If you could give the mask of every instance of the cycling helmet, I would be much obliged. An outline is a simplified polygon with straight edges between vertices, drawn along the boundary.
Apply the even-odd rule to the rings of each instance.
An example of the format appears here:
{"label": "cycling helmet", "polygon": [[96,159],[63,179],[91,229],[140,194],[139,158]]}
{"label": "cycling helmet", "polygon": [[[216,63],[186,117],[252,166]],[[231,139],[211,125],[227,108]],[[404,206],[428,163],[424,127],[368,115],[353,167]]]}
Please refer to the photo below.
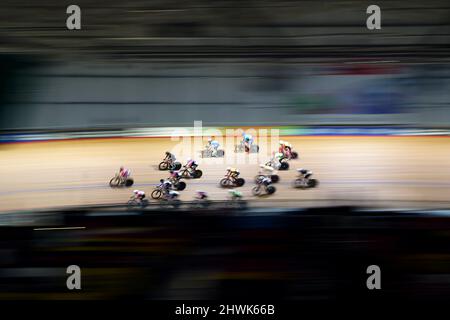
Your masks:
{"label": "cycling helmet", "polygon": [[196,193],[197,197],[203,199],[207,197],[208,196],[206,192],[202,191],[196,191]]}
{"label": "cycling helmet", "polygon": [[229,193],[233,196],[241,197],[242,195],[242,193],[241,192],[234,189],[230,190]]}

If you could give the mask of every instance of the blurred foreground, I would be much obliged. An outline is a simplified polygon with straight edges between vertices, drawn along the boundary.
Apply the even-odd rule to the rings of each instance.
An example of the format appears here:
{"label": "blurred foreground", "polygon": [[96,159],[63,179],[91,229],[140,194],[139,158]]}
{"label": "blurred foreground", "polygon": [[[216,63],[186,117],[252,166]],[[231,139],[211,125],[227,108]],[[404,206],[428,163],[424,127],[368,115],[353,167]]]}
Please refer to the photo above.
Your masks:
{"label": "blurred foreground", "polygon": [[[55,212],[43,212],[24,216],[14,224],[12,217],[3,216],[0,231],[0,299],[131,299],[135,301],[145,299],[238,299],[262,301],[347,299],[353,301],[371,298],[403,300],[444,301],[450,294],[450,254],[449,237],[450,217],[448,211],[381,211],[344,207],[332,207],[324,209],[284,210],[267,208],[265,212],[226,210],[187,212],[162,211],[147,213],[137,211],[124,213],[90,210],[86,209]],[[82,290],[69,291],[66,287],[66,267],[74,264],[80,266],[82,273]],[[381,290],[369,291],[366,286],[368,265],[378,265],[381,269]],[[76,230],[40,229],[44,227],[83,227]]]}

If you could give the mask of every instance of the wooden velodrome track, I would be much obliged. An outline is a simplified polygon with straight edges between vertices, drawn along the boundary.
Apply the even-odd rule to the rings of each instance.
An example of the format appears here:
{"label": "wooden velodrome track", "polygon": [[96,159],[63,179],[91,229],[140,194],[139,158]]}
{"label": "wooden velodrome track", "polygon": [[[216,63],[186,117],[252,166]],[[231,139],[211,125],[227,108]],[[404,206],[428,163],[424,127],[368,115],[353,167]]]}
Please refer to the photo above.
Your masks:
{"label": "wooden velodrome track", "polygon": [[[399,203],[403,206],[411,207],[418,202],[423,207],[447,206],[450,199],[450,137],[330,137],[282,137],[289,141],[300,154],[300,160],[292,161],[290,171],[279,172],[281,179],[275,195],[260,201],[290,200],[276,205],[293,204],[301,206],[311,200],[318,204],[328,204],[346,200],[354,200],[356,204],[370,202],[383,206],[389,203]],[[0,170],[3,180],[0,186],[0,211],[4,211],[115,203],[126,203],[133,189],[142,189],[149,195],[155,184],[169,173],[155,169],[167,149],[171,151],[178,142],[167,138],[119,138],[115,139],[96,139],[17,143],[0,145]],[[227,155],[233,155],[226,163],[215,163],[216,159],[204,159],[199,167],[205,174],[201,179],[187,181],[188,186],[181,196],[181,200],[191,200],[196,190],[208,191],[212,200],[221,200],[227,198],[227,191],[217,185],[227,166],[237,166],[248,183],[241,189],[246,199],[255,199],[251,194],[253,179],[257,172],[259,162],[264,162],[269,158],[270,150],[262,146],[259,160],[243,155],[240,160],[248,163],[237,163],[231,143],[226,149]],[[314,171],[315,177],[321,181],[319,188],[312,190],[293,189],[291,183],[296,175],[295,168],[304,167]],[[111,189],[107,183],[122,164],[131,169],[136,184],[130,189]],[[198,152],[190,152],[192,157],[199,158]],[[184,162],[189,152],[178,158]]]}

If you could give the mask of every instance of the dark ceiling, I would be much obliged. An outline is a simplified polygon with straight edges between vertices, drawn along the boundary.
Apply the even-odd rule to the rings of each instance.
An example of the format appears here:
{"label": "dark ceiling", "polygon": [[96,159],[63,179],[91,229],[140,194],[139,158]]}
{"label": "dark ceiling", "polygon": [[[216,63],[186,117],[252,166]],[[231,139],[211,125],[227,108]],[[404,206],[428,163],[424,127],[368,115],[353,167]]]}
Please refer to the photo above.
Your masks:
{"label": "dark ceiling", "polygon": [[[126,59],[139,60],[162,59],[197,60],[239,58],[268,59],[301,59],[305,61],[314,61],[324,59],[363,58],[444,61],[450,61],[450,4],[449,0],[407,1],[376,1],[382,12],[382,29],[371,31],[366,28],[366,8],[374,1],[284,1],[280,0],[240,1],[195,0],[181,1],[168,0],[160,1],[130,1],[80,0],[68,2],[59,0],[35,1],[13,0],[2,0],[0,4],[0,53],[25,54],[64,58],[85,57],[92,59]],[[82,12],[82,30],[66,30],[66,7],[71,4],[80,5]]]}

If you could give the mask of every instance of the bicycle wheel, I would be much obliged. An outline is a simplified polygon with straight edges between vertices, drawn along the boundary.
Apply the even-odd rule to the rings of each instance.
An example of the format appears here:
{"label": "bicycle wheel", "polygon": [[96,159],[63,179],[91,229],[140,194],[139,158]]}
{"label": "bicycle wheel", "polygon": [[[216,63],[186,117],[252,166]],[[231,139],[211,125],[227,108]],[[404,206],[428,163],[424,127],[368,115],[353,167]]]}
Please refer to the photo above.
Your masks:
{"label": "bicycle wheel", "polygon": [[115,177],[111,179],[109,183],[110,187],[118,187],[120,182],[119,183],[119,179],[116,177]]}
{"label": "bicycle wheel", "polygon": [[245,180],[243,178],[240,178],[236,179],[236,185],[240,187],[244,185],[245,184]]}
{"label": "bicycle wheel", "polygon": [[152,198],[156,200],[156,199],[160,199],[162,195],[162,191],[160,189],[156,189],[152,191],[151,196]]}
{"label": "bicycle wheel", "polygon": [[258,196],[261,194],[261,190],[260,186],[256,186],[252,188],[252,193],[253,195]]}
{"label": "bicycle wheel", "polygon": [[167,170],[168,168],[168,163],[164,161],[160,163],[158,167],[160,171],[161,170]]}

